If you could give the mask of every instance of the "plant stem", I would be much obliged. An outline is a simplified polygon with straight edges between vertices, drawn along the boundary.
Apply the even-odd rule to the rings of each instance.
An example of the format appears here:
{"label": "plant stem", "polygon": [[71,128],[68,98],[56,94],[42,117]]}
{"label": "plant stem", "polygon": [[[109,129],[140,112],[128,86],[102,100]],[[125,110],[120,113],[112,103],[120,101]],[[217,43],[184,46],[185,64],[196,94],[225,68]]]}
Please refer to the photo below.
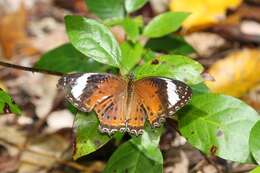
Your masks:
{"label": "plant stem", "polygon": [[20,70],[33,72],[42,73],[51,75],[62,76],[65,74],[60,72],[55,72],[47,70],[34,68],[28,67],[26,67],[22,66],[9,63],[0,61],[0,65],[6,67],[15,69],[19,69]]}

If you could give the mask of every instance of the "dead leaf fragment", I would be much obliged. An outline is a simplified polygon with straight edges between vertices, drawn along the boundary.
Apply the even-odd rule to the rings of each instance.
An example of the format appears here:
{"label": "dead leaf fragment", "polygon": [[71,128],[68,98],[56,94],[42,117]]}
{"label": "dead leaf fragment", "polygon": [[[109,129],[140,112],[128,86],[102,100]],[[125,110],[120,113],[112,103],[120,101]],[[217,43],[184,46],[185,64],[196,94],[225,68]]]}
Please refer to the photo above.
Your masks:
{"label": "dead leaf fragment", "polygon": [[246,95],[242,97],[243,100],[250,105],[255,109],[258,111],[260,111],[260,83],[258,84],[254,87],[251,89],[250,90]]}
{"label": "dead leaf fragment", "polygon": [[2,49],[3,55],[7,58],[11,59],[10,58],[17,54],[28,55],[33,55],[37,53],[37,50],[33,48],[28,40],[27,34],[26,32],[27,18],[27,14],[25,8],[23,4],[21,4],[21,6],[17,11],[13,12],[10,13],[4,16],[1,16],[0,23],[0,45]]}
{"label": "dead leaf fragment", "polygon": [[221,20],[225,18],[225,11],[229,8],[235,8],[239,6],[240,5],[242,1],[240,0],[220,0],[216,1],[208,0],[172,0],[170,4],[170,9],[173,11],[183,11],[190,12],[191,14],[185,21],[182,26],[186,29],[189,29],[193,27],[198,27],[207,26],[216,23]]}
{"label": "dead leaf fragment", "polygon": [[206,83],[207,85],[213,92],[226,94],[234,96],[239,97],[243,95],[251,88],[257,84],[260,80],[260,49],[242,49],[244,50],[237,51],[230,54],[226,57],[216,62],[209,70],[209,74],[213,76],[215,80],[214,82],[208,81]]}
{"label": "dead leaf fragment", "polygon": [[213,33],[207,32],[195,32],[185,36],[185,40],[194,48],[199,55],[203,57],[207,57],[215,53],[227,45],[227,43],[225,39],[218,35]]}

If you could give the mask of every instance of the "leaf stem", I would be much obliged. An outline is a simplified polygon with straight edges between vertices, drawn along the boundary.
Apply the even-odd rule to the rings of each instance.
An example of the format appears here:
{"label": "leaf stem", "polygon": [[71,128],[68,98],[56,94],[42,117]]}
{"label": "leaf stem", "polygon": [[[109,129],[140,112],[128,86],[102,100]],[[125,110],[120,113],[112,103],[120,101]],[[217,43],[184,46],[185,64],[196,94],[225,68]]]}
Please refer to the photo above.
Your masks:
{"label": "leaf stem", "polygon": [[20,70],[34,72],[46,74],[59,76],[63,76],[65,74],[60,72],[55,72],[47,70],[34,68],[30,67],[26,67],[22,66],[9,63],[1,61],[0,60],[0,65],[6,67]]}

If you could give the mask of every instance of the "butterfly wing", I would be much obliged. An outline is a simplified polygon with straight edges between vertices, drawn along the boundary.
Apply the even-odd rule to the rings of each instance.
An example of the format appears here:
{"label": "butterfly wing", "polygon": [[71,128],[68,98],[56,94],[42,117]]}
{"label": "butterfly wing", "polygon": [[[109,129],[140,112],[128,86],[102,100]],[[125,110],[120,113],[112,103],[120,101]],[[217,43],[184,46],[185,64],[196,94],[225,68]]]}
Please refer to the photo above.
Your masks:
{"label": "butterfly wing", "polygon": [[125,100],[126,102],[125,92],[122,92],[122,93],[115,95],[117,96],[109,97],[98,104],[97,104],[95,108],[94,108],[98,116],[100,121],[100,125],[99,128],[101,131],[102,132],[106,133],[111,134],[116,131],[120,131],[122,132],[126,131],[126,126],[125,107]]}
{"label": "butterfly wing", "polygon": [[155,127],[159,126],[161,122],[165,121],[165,118],[173,114],[187,103],[191,98],[192,93],[191,88],[184,83],[180,81],[167,78],[151,77],[146,77],[148,78],[141,79],[135,82],[134,85],[135,91],[141,99],[146,113],[146,117],[150,123]]}
{"label": "butterfly wing", "polygon": [[66,98],[76,107],[81,111],[88,112],[94,109],[97,114],[100,121],[100,127],[101,131],[109,133],[115,131],[115,129],[119,129],[125,125],[125,119],[123,110],[124,95],[126,88],[126,82],[119,77],[111,74],[103,73],[105,74],[95,73],[76,73],[74,74],[70,74],[63,77],[59,80],[58,87],[62,88],[65,92]]}
{"label": "butterfly wing", "polygon": [[132,134],[138,135],[143,133],[144,123],[145,123],[146,115],[147,114],[143,103],[142,99],[134,89],[133,92],[132,99],[131,99],[129,107],[130,109],[129,113],[127,117],[127,131]]}

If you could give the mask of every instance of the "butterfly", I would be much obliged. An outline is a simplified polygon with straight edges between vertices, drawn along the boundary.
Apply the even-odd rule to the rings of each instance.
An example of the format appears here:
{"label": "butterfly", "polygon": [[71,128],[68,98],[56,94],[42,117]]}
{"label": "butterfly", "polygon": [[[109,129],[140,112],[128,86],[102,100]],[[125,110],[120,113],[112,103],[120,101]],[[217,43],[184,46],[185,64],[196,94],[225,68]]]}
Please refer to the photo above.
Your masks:
{"label": "butterfly", "polygon": [[165,121],[166,117],[168,117],[184,106],[191,98],[192,92],[190,87],[184,83],[180,81],[162,77],[146,77],[135,81],[132,77],[128,78],[107,73],[75,73],[63,76],[58,83],[58,87],[64,90],[66,98],[77,108],[82,111],[85,112],[95,111],[100,122],[99,128],[101,132],[111,134],[117,131],[124,132],[128,132],[135,135],[139,135],[143,133],[144,126],[146,119],[150,123],[152,127],[159,127],[161,123]]}

